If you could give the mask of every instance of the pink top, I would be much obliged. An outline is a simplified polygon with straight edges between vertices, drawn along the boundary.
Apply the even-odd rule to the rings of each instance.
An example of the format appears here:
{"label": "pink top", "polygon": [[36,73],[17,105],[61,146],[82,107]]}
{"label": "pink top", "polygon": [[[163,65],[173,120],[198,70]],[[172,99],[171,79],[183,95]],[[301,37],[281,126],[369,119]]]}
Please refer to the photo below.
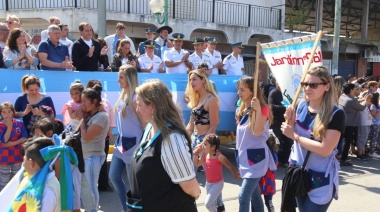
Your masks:
{"label": "pink top", "polygon": [[223,167],[222,163],[218,160],[218,158],[221,153],[219,152],[217,152],[217,154],[215,158],[212,158],[206,157],[205,163],[205,167],[206,177],[207,182],[211,183],[215,183],[219,182],[223,180],[222,167]]}
{"label": "pink top", "polygon": [[79,110],[81,105],[81,103],[73,102],[75,101],[71,100],[67,102],[63,107],[62,112],[64,124],[66,125],[70,122],[71,118],[67,109],[68,108],[70,107],[74,112]]}
{"label": "pink top", "polygon": [[103,98],[102,99],[101,105],[102,104],[103,104],[105,112],[108,114],[110,122],[110,127],[116,127],[115,121],[115,117],[113,109],[110,103],[107,99]]}

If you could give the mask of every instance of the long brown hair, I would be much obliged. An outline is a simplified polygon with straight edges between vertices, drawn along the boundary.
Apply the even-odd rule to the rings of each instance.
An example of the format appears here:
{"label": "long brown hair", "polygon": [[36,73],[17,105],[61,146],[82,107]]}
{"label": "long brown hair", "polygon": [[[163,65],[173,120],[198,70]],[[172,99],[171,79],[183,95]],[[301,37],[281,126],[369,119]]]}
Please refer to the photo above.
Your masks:
{"label": "long brown hair", "polygon": [[[249,76],[245,76],[238,80],[237,85],[237,87],[241,84],[248,88],[253,94],[254,78]],[[256,98],[259,100],[260,104],[261,107],[268,106],[269,106],[266,101],[258,84],[257,87],[257,93]],[[245,108],[245,103],[246,102],[242,101],[238,112],[236,116],[238,122],[240,121],[242,117],[246,107]],[[255,124],[255,120],[253,118],[253,110],[250,110],[249,115],[249,128],[252,130]],[[271,110],[269,110],[269,125],[272,121],[273,116],[272,118]]]}
{"label": "long brown hair", "polygon": [[332,117],[332,113],[334,109],[335,97],[336,88],[335,87],[334,82],[331,75],[329,70],[322,66],[318,66],[311,69],[307,71],[307,74],[314,76],[319,77],[323,83],[331,84],[330,85],[330,89],[324,93],[320,109],[317,114],[315,118],[315,122],[313,128],[313,134],[315,138],[317,138],[322,139],[325,135],[326,130],[328,126],[328,123],[331,121]]}

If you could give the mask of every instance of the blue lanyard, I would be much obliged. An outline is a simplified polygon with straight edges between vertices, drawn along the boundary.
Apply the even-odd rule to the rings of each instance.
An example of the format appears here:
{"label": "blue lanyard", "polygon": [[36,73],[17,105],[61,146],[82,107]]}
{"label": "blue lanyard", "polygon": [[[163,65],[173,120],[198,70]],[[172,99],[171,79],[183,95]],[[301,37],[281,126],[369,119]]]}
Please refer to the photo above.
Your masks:
{"label": "blue lanyard", "polygon": [[[145,146],[143,146],[146,142],[140,144],[140,146],[136,152],[135,152],[134,156],[135,158],[139,158],[148,147],[152,146],[156,139],[160,134],[161,133],[159,129],[155,134],[149,141]],[[143,140],[146,140],[146,138],[152,127],[152,126],[149,122],[147,126],[143,136]]]}

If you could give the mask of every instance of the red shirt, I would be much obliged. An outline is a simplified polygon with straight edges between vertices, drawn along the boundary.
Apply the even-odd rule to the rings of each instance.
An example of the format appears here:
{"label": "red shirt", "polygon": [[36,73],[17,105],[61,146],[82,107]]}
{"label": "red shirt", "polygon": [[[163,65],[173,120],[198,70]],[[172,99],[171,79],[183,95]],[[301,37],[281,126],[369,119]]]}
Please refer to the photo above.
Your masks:
{"label": "red shirt", "polygon": [[205,163],[205,167],[206,177],[207,182],[211,183],[215,183],[219,182],[223,180],[222,167],[223,166],[221,162],[218,160],[218,156],[222,153],[218,152],[215,158],[210,158],[206,157]]}

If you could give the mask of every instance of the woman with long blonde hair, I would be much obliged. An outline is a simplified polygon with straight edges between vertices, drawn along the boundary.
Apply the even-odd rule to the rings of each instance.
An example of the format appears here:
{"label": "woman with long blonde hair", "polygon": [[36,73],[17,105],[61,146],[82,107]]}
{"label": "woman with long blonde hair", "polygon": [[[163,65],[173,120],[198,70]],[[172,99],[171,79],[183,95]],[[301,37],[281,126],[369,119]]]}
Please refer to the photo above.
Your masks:
{"label": "woman with long blonde hair", "polygon": [[129,65],[124,65],[120,67],[118,75],[118,82],[122,91],[114,107],[114,111],[116,119],[116,124],[119,134],[115,142],[115,146],[109,172],[109,177],[120,199],[123,211],[127,211],[126,198],[125,194],[129,189],[129,183],[127,183],[128,188],[122,178],[122,174],[125,169],[127,173],[128,181],[130,180],[130,172],[131,160],[133,156],[133,153],[139,144],[139,140],[142,134],[143,127],[145,127],[145,123],[141,118],[140,114],[136,112],[136,97],[135,90],[138,85],[138,78],[136,68]]}
{"label": "woman with long blonde hair", "polygon": [[260,178],[264,176],[268,170],[276,171],[276,166],[274,160],[266,142],[269,137],[269,128],[271,120],[271,111],[269,105],[268,107],[258,84],[257,87],[257,93],[254,97],[254,78],[247,76],[240,79],[237,84],[238,91],[238,95],[242,102],[236,116],[237,123],[236,138],[236,147],[239,172],[243,180],[239,196],[239,212],[246,212],[250,211],[264,212],[264,205],[261,197],[261,193],[259,185]]}
{"label": "woman with long blonde hair", "polygon": [[190,138],[186,131],[178,108],[173,101],[171,93],[164,83],[158,80],[150,80],[141,85],[136,89],[137,97],[137,111],[141,113],[142,120],[148,123],[143,133],[139,147],[137,148],[131,161],[131,190],[127,195],[127,204],[130,209],[140,209],[144,211],[170,211],[193,212],[197,211],[195,201],[200,195],[200,189],[195,176],[193,165]]}
{"label": "woman with long blonde hair", "polygon": [[296,112],[292,107],[288,108],[285,114],[285,118],[289,123],[283,123],[281,128],[284,135],[294,140],[294,143],[290,157],[290,166],[302,166],[309,151],[309,157],[305,167],[312,181],[312,189],[308,192],[306,197],[296,196],[297,207],[301,211],[327,211],[328,208],[333,198],[337,199],[338,195],[339,176],[338,175],[339,164],[335,156],[337,152],[336,148],[339,138],[345,127],[345,113],[335,105],[336,100],[334,95],[335,89],[333,80],[329,72],[326,68],[319,66],[308,70],[304,80],[300,83],[304,90],[304,99],[298,105]]}
{"label": "woman with long blonde hair", "polygon": [[203,70],[197,69],[189,72],[188,77],[188,81],[186,90],[186,94],[189,100],[188,106],[191,110],[191,114],[189,122],[186,128],[189,134],[193,136],[192,142],[193,147],[200,144],[206,134],[214,134],[219,123],[219,100],[218,96]]}

